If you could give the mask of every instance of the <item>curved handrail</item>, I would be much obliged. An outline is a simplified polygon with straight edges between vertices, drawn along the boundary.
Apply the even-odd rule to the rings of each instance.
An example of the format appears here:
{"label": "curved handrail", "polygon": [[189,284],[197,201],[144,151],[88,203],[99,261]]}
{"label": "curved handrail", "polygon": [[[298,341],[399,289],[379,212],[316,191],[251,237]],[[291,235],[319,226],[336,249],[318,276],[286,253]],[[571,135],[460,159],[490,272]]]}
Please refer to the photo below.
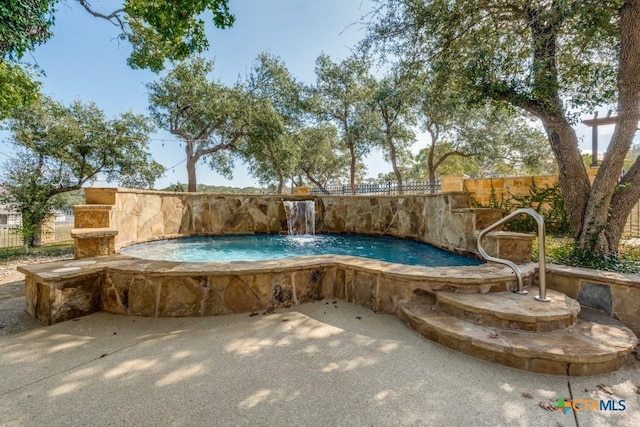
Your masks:
{"label": "curved handrail", "polygon": [[486,234],[507,222],[516,216],[524,213],[528,214],[534,218],[538,225],[539,259],[539,295],[534,298],[545,303],[551,300],[546,297],[546,275],[545,252],[545,226],[544,221],[538,212],[530,208],[522,208],[514,211],[495,223],[486,228],[479,233],[477,243],[478,250],[485,260],[491,261],[509,266],[515,272],[518,282],[518,288],[517,293],[524,294],[528,293],[523,288],[522,272],[516,264],[511,261],[504,259],[495,257],[488,255],[482,245],[482,240]]}

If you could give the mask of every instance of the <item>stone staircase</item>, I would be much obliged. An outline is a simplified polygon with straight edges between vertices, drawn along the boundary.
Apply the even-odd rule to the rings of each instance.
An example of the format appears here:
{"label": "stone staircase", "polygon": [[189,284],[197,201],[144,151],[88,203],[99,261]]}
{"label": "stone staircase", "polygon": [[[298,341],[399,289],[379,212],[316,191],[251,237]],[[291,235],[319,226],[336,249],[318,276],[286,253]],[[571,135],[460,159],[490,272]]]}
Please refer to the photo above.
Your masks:
{"label": "stone staircase", "polygon": [[637,344],[637,339],[633,332],[615,320],[595,310],[581,308],[578,302],[559,292],[546,291],[552,302],[546,303],[534,300],[533,295],[537,294],[537,288],[529,288],[529,295],[521,295],[510,292],[495,292],[484,294],[437,292],[434,304],[401,303],[396,314],[412,328],[430,340],[460,352],[492,362],[528,371],[551,374],[575,376],[601,374],[617,370],[623,365]]}
{"label": "stone staircase", "polygon": [[75,252],[75,258],[78,259],[104,255],[110,255],[115,253],[115,238],[118,234],[118,231],[112,228],[111,217],[115,203],[115,199],[116,189],[89,189],[85,189],[85,196],[87,204],[74,206],[74,228],[71,232],[71,236],[74,240]]}

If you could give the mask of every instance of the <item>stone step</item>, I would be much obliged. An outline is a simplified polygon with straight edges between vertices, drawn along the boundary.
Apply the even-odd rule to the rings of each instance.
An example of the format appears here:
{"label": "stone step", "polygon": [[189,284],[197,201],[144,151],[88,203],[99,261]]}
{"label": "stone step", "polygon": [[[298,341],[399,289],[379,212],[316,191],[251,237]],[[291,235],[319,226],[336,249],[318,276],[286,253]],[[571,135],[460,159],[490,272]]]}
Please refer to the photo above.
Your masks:
{"label": "stone step", "polygon": [[115,238],[118,234],[117,230],[104,227],[100,228],[76,228],[71,230],[71,236],[74,240],[74,254],[76,259],[80,259],[97,256],[102,256],[115,254]]}
{"label": "stone step", "polygon": [[532,332],[502,329],[479,324],[453,316],[440,310],[436,307],[412,303],[401,303],[398,309],[398,316],[412,328],[430,340],[460,352],[488,361],[523,370],[541,373],[576,376],[602,374],[617,370],[626,362],[631,352],[637,344],[637,339],[632,331],[608,317],[596,314],[594,319],[578,320],[576,324],[566,329],[542,332]]}
{"label": "stone step", "polygon": [[76,205],[73,207],[74,211],[74,228],[78,229],[85,228],[108,228],[110,225],[110,214],[114,206],[111,205],[94,204],[96,205]]}
{"label": "stone step", "polygon": [[463,319],[488,326],[509,330],[540,331],[548,331],[566,328],[575,324],[581,307],[578,302],[559,292],[548,290],[546,296],[552,300],[548,302],[541,302],[534,299],[538,292],[538,287],[528,287],[529,294],[522,295],[511,292],[478,293],[474,294],[464,293],[436,292],[436,305],[439,310]]}
{"label": "stone step", "polygon": [[531,234],[501,231],[491,231],[483,238],[483,247],[489,255],[504,259],[507,259],[517,263],[526,262],[531,262],[532,256],[532,243],[535,237]]}

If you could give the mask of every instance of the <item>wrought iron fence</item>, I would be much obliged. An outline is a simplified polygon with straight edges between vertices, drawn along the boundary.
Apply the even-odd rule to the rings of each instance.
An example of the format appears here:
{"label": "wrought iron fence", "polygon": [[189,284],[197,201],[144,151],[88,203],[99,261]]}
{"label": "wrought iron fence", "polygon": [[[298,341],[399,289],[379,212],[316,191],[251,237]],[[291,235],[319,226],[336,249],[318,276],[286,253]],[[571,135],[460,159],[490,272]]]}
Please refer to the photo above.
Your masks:
{"label": "wrought iron fence", "polygon": [[[2,213],[0,216],[0,247],[16,247],[22,245],[22,238],[19,229],[22,223],[20,214],[16,213]],[[70,232],[73,227],[74,219],[74,214],[72,210],[66,211],[55,211],[54,214],[52,233],[47,240],[55,242],[62,242],[71,240]]]}
{"label": "wrought iron fence", "polygon": [[350,185],[329,186],[323,189],[315,187],[310,190],[311,194],[320,195],[388,195],[411,194],[426,194],[440,191],[440,182],[430,183],[426,181],[410,181],[404,183],[400,186],[397,182],[390,182],[378,184],[360,184],[356,185],[353,192]]}
{"label": "wrought iron fence", "polygon": [[632,210],[627,220],[627,222],[623,232],[623,238],[640,238],[640,203],[638,203]]}

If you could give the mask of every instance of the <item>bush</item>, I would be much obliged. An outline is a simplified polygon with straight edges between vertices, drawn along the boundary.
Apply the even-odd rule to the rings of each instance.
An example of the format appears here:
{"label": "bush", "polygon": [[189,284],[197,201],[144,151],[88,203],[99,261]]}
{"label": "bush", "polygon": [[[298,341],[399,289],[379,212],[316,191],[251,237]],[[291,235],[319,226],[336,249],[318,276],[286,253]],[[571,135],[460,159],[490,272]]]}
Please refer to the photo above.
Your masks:
{"label": "bush", "polygon": [[[631,274],[640,274],[640,247],[636,246],[621,245],[620,250],[618,255],[605,257],[601,256],[594,256],[592,252],[584,253],[577,250],[575,243],[572,239],[557,239],[549,238],[546,240],[545,253],[546,262],[555,264],[579,267]],[[539,256],[539,250],[538,241],[536,238],[533,245],[533,260],[538,262]]]}
{"label": "bush", "polygon": [[[507,197],[499,199],[492,184],[490,192],[489,201],[485,206],[472,197],[472,206],[486,208],[500,209],[506,215],[520,208],[532,208],[541,215],[545,223],[546,232],[552,236],[561,237],[571,236],[571,226],[559,185],[557,181],[553,186],[538,187],[532,177],[532,182],[529,188],[529,194],[524,196],[517,196],[509,193]],[[514,218],[503,226],[505,231],[532,233],[537,232],[537,224],[534,218],[528,215],[521,215]]]}

